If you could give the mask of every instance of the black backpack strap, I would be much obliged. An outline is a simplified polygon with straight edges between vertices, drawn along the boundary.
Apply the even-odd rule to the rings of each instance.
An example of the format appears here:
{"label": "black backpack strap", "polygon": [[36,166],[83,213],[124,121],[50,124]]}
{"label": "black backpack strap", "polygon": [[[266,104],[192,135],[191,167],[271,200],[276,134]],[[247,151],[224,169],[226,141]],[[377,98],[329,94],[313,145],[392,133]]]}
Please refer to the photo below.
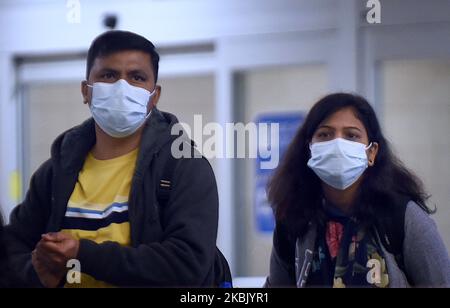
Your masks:
{"label": "black backpack strap", "polygon": [[389,208],[389,210],[383,210],[380,214],[380,222],[377,226],[381,242],[388,252],[394,255],[397,264],[402,271],[406,274],[403,256],[403,246],[405,234],[404,232],[406,208],[407,204],[410,200],[410,198],[405,196],[398,196],[393,204]]}
{"label": "black backpack strap", "polygon": [[[159,159],[157,163],[161,169],[158,173],[159,177],[157,180],[157,187],[156,194],[158,202],[160,207],[165,207],[169,199],[174,177],[175,169],[179,160],[173,157],[171,151],[171,147],[172,143],[168,142],[160,151],[158,154]],[[191,147],[193,148],[195,145],[193,141],[191,141]],[[184,146],[184,143],[181,145]],[[189,141],[187,140],[186,143]]]}
{"label": "black backpack strap", "polygon": [[214,264],[214,269],[215,283],[215,287],[224,288],[231,288],[233,287],[232,282],[232,278],[231,271],[229,267],[229,265],[225,257],[220,250],[216,246],[216,252]]}
{"label": "black backpack strap", "polygon": [[162,165],[162,173],[157,183],[157,189],[156,194],[158,203],[160,207],[164,208],[169,200],[174,176],[175,169],[177,164],[177,160],[173,156],[169,154],[170,155],[166,155],[165,160]]}
{"label": "black backpack strap", "polygon": [[[158,155],[161,159],[157,162],[162,169],[159,173],[161,174],[157,182],[156,195],[159,206],[159,213],[161,214],[168,202],[173,184],[174,175],[178,160],[174,158],[170,151],[171,149],[171,143],[168,143],[159,153]],[[216,246],[216,250],[214,262],[214,283],[213,287],[226,288],[232,288],[232,277],[228,262],[220,250]],[[191,141],[192,150],[194,150],[195,143]]]}

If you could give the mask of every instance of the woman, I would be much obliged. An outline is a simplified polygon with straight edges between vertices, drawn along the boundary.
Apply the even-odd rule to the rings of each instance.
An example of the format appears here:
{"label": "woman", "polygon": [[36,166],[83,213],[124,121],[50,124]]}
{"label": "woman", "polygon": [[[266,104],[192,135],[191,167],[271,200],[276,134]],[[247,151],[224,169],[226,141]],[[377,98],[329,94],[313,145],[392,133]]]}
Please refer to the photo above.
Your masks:
{"label": "woman", "polygon": [[326,96],[314,105],[290,146],[283,160],[269,183],[268,198],[274,209],[277,223],[274,235],[269,275],[265,286],[330,287],[396,287],[419,286],[450,286],[450,263],[447,251],[434,223],[429,216],[432,212],[425,204],[427,197],[420,182],[392,153],[388,143],[382,133],[374,111],[364,98],[352,94],[338,93]]}

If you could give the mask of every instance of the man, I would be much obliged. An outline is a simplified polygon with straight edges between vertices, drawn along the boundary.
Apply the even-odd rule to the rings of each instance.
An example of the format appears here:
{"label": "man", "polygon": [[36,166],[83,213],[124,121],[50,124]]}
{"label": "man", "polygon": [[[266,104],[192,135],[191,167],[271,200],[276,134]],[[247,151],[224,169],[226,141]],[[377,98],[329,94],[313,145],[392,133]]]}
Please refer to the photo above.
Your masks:
{"label": "man", "polygon": [[9,269],[8,258],[6,248],[3,237],[3,221],[1,211],[0,214],[0,288],[4,288],[13,286],[13,284],[11,280],[11,273]]}
{"label": "man", "polygon": [[5,273],[8,272],[8,268],[7,253],[3,238],[3,222],[2,217],[0,212],[0,288],[3,288],[8,286],[8,278]]}
{"label": "man", "polygon": [[[213,171],[205,159],[188,158],[176,159],[172,179],[170,194],[167,203],[162,207],[159,201],[157,186],[166,166],[172,142],[177,136],[170,136],[171,127],[178,121],[173,115],[159,111],[156,107],[162,89],[157,84],[159,55],[150,41],[134,33],[121,31],[109,31],[96,38],[88,51],[86,79],[80,86],[84,102],[89,107],[93,117],[82,124],[67,131],[57,138],[52,147],[50,159],[40,166],[33,176],[25,200],[12,212],[10,222],[5,231],[14,269],[33,286],[55,287],[59,286],[90,287],[119,286],[212,286],[214,277],[213,263],[215,258],[218,215],[218,195]],[[81,279],[72,284],[66,281],[67,263],[80,265]]]}

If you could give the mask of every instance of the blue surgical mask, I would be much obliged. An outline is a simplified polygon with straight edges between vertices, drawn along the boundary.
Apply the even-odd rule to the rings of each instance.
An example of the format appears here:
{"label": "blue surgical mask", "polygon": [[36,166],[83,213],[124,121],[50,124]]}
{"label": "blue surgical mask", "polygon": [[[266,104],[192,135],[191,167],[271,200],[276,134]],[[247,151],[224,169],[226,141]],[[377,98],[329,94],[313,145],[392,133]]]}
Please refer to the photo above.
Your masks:
{"label": "blue surgical mask", "polygon": [[113,137],[118,138],[126,137],[132,135],[146,120],[150,115],[150,113],[147,114],[147,105],[155,90],[151,92],[143,88],[130,85],[127,81],[121,79],[113,83],[96,82],[92,85],[87,85],[92,88],[92,98],[90,108],[93,117],[95,121],[104,132]]}
{"label": "blue surgical mask", "polygon": [[318,142],[310,145],[311,153],[311,157],[307,164],[316,174],[322,181],[335,188],[343,191],[357,181],[364,172],[368,166],[368,160],[366,150],[370,148],[371,144],[367,148],[364,144],[347,140],[341,138],[337,138],[330,141]]}

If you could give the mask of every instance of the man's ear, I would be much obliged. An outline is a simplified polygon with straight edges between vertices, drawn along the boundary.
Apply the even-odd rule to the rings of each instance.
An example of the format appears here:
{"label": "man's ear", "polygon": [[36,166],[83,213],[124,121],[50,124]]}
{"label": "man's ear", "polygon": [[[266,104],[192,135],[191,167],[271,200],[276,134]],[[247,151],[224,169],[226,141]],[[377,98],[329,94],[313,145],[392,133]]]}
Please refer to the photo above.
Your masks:
{"label": "man's ear", "polygon": [[84,104],[88,104],[90,102],[89,87],[87,85],[87,81],[85,80],[81,82],[81,93],[83,98],[83,102]]}
{"label": "man's ear", "polygon": [[155,107],[156,107],[158,102],[161,95],[161,92],[162,90],[160,85],[156,85],[155,90],[155,92],[151,98],[148,105],[148,111],[149,111]]}

